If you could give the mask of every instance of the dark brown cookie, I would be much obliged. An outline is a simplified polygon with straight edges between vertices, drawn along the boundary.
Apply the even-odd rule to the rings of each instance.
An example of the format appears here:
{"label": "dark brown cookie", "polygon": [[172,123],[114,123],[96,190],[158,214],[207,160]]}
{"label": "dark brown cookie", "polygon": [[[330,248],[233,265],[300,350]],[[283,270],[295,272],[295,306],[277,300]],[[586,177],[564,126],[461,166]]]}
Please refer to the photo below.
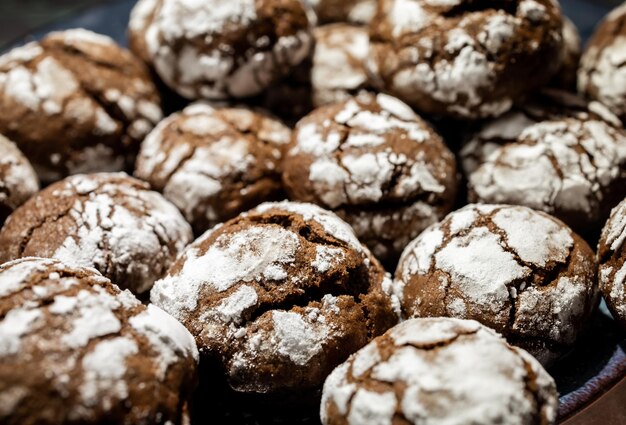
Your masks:
{"label": "dark brown cookie", "polygon": [[561,65],[562,25],[560,10],[557,3],[552,0],[477,1],[467,0],[443,1],[421,0],[381,0],[377,14],[370,26],[371,42],[369,68],[379,87],[393,94],[421,112],[446,117],[468,118],[472,119],[498,116],[510,109],[513,103],[528,93],[545,85]]}
{"label": "dark brown cookie", "polygon": [[308,55],[312,46],[309,21],[303,4],[298,0],[208,0],[204,1],[170,0],[141,0],[135,7],[130,17],[129,32],[131,49],[153,67],[162,80],[174,91],[189,99],[216,99],[249,97],[258,94],[276,80],[286,75]]}
{"label": "dark brown cookie", "polygon": [[626,52],[626,4],[623,4],[610,13],[599,25],[591,39],[588,43],[581,59],[578,74],[578,91],[592,100],[597,100],[608,106],[622,121],[626,123],[626,65],[624,59]]}
{"label": "dark brown cookie", "polygon": [[261,101],[263,106],[281,116],[288,122],[296,122],[317,107],[346,100],[362,91],[371,88],[365,65],[369,46],[369,37],[366,28],[343,23],[338,23],[318,27],[313,30],[315,46],[309,57],[289,76],[268,89],[263,95]]}
{"label": "dark brown cookie", "polygon": [[574,23],[568,18],[563,15],[563,25],[562,29],[563,41],[563,46],[562,55],[563,59],[561,67],[556,73],[550,82],[549,86],[569,91],[575,93],[577,89],[577,76],[582,50],[582,44],[579,32]]}
{"label": "dark brown cookie", "polygon": [[204,365],[216,363],[231,387],[239,392],[271,394],[290,394],[307,392],[319,388],[330,371],[355,351],[398,322],[399,305],[389,276],[382,267],[360,243],[349,226],[332,213],[310,204],[284,202],[265,204],[207,232],[192,244],[170,269],[167,276],[156,283],[151,292],[151,301],[181,321],[195,336]]}
{"label": "dark brown cookie", "polygon": [[617,118],[598,102],[586,103],[571,95],[561,92],[552,92],[560,96],[560,100],[540,98],[484,125],[474,138],[462,151],[463,163],[467,175],[470,202],[501,203],[527,206],[554,215],[585,236],[596,234],[607,218],[611,209],[626,196],[626,135]]}
{"label": "dark brown cookie", "polygon": [[122,292],[94,269],[72,267],[55,260],[30,258],[0,265],[0,422],[7,425],[64,424],[182,424],[185,407],[195,386],[198,354],[193,338],[186,329],[173,318],[154,306],[145,307],[128,291]]}
{"label": "dark brown cookie", "polygon": [[302,0],[313,9],[320,23],[343,22],[349,22],[359,24],[366,24],[370,22],[375,15],[377,4],[377,0]]}
{"label": "dark brown cookie", "polygon": [[140,294],[149,290],[155,281],[163,275],[179,253],[192,239],[192,230],[178,210],[158,193],[150,190],[147,184],[121,173],[111,174],[99,174],[71,176],[44,189],[15,211],[7,220],[0,233],[0,263],[28,256],[52,258],[85,267],[94,267],[121,287]]}
{"label": "dark brown cookie", "polygon": [[555,382],[537,361],[525,351],[509,345],[498,334],[474,321],[441,318],[409,320],[393,328],[356,353],[334,371],[325,382],[320,416],[324,425],[344,425],[349,424],[368,425],[391,424],[472,424],[491,425],[512,424],[523,425],[554,424],[557,416],[558,398]]}
{"label": "dark brown cookie", "polygon": [[76,29],[50,34],[39,43],[32,43],[19,47],[0,57],[0,132],[15,142],[32,163],[43,182],[50,183],[71,174],[105,171],[121,171],[132,165],[140,142],[162,117],[159,96],[143,64],[111,39],[82,29]]}
{"label": "dark brown cookie", "polygon": [[214,108],[206,104],[195,104],[163,121],[144,141],[137,162],[135,176],[147,181],[180,209],[197,233],[202,233],[216,224],[227,220],[265,201],[283,199],[280,172],[282,150],[290,141],[291,131],[278,121],[246,108]]}
{"label": "dark brown cookie", "polygon": [[494,205],[470,205],[449,215],[441,222],[429,228],[406,248],[396,272],[396,286],[403,295],[401,299],[404,317],[451,317],[476,320],[503,334],[511,343],[527,350],[545,365],[549,364],[571,347],[597,305],[596,263],[593,252],[583,240],[560,221],[546,214],[526,207]]}
{"label": "dark brown cookie", "polygon": [[15,144],[0,134],[0,227],[10,213],[25,202],[39,190],[39,181],[30,163],[25,157]]}
{"label": "dark brown cookie", "polygon": [[404,103],[387,95],[365,93],[347,101],[319,108],[298,123],[283,163],[283,182],[291,199],[319,204],[334,211],[353,226],[358,236],[374,253],[377,257],[392,268],[407,244],[427,227],[445,216],[451,209],[456,196],[457,180],[455,159],[436,132]]}
{"label": "dark brown cookie", "polygon": [[622,201],[613,211],[603,230],[599,244],[598,251],[598,259],[600,264],[599,271],[599,278],[600,288],[608,306],[616,320],[626,329],[626,246],[624,243],[626,240],[626,201]]}

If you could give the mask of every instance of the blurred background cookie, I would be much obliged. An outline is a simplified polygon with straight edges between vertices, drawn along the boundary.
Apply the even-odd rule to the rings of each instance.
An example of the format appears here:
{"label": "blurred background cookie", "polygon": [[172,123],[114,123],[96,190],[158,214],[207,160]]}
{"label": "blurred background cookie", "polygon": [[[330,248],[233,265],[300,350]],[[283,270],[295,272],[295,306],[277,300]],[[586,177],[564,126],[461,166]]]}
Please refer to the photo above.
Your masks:
{"label": "blurred background cookie", "polygon": [[626,328],[626,211],[626,200],[620,203],[613,211],[603,230],[598,249],[598,259],[600,263],[599,274],[600,287],[608,306],[616,320],[620,322],[623,328]]}
{"label": "blurred background cookie", "polygon": [[29,162],[15,144],[0,134],[0,227],[2,225],[9,214],[26,201],[39,190],[39,182],[35,172]]}

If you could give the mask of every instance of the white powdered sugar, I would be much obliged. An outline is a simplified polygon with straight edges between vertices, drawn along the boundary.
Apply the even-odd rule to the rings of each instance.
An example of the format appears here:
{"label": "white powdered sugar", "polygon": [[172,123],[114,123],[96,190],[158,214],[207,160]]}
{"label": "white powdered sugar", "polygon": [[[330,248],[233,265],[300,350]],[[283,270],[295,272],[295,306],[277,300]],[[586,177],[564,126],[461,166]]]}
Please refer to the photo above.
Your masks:
{"label": "white powdered sugar", "polygon": [[322,245],[318,245],[316,248],[316,256],[315,261],[311,262],[311,266],[319,273],[325,273],[329,271],[333,266],[341,264],[344,260],[345,256],[344,251],[340,248],[336,248]]}
{"label": "white powdered sugar", "polygon": [[245,310],[253,306],[257,303],[258,297],[256,290],[250,286],[246,285],[242,285],[231,295],[220,302],[220,303],[215,309],[220,319],[227,324],[239,324],[242,319],[242,315]]}
{"label": "white powdered sugar", "polygon": [[76,317],[71,320],[71,330],[66,334],[61,337],[63,343],[72,348],[78,348],[86,346],[92,339],[108,335],[117,333],[122,329],[122,325],[114,311],[121,307],[121,303],[113,296],[103,291],[96,293],[90,292],[86,290],[82,290],[76,295],[77,303],[73,306],[78,308],[78,313]]}
{"label": "white powdered sugar", "polygon": [[138,353],[138,347],[135,341],[126,337],[118,337],[99,342],[91,352],[85,355],[82,361],[83,375],[83,381],[79,389],[83,402],[88,406],[94,406],[101,402],[106,406],[110,406],[112,399],[119,400],[128,397],[128,391],[125,378],[127,371],[125,363],[127,357]]}
{"label": "white powdered sugar", "polygon": [[0,204],[8,207],[13,210],[22,204],[31,196],[39,190],[39,184],[37,175],[28,161],[15,144],[0,134],[0,168],[3,172],[0,172]]}
{"label": "white powdered sugar", "polygon": [[323,344],[326,340],[330,329],[322,323],[311,323],[304,317],[297,313],[292,312],[274,311],[272,315],[274,330],[272,337],[278,353],[289,358],[293,362],[298,365],[306,365],[309,361],[312,358],[322,350]]}
{"label": "white powdered sugar", "polygon": [[[331,422],[328,415],[332,414],[335,421],[343,418],[346,423],[357,425],[391,424],[397,411],[411,423],[463,424],[474,423],[497,423],[509,425],[519,424],[521,419],[538,415],[548,423],[556,419],[557,396],[554,382],[534,359],[521,350],[510,347],[499,335],[475,322],[452,319],[418,319],[407,321],[395,327],[380,339],[390,338],[393,342],[391,354],[382,358],[370,350],[377,342],[372,342],[332,372],[324,384],[321,412],[322,423],[327,424]],[[356,360],[368,351],[373,353],[368,366],[369,377],[363,379],[353,373]],[[399,339],[398,335],[421,335],[425,330],[427,335],[417,344]],[[532,369],[532,376],[526,369]]]}
{"label": "white powdered sugar", "polygon": [[253,282],[261,280],[283,281],[289,277],[287,270],[295,258],[295,254],[299,246],[298,236],[290,231],[275,226],[261,226],[247,228],[235,233],[226,233],[219,236],[205,252],[201,252],[199,246],[212,235],[210,231],[193,244],[182,257],[184,261],[182,268],[178,273],[169,275],[156,283],[151,293],[151,301],[179,319],[196,307],[202,287],[206,286],[217,292],[223,292],[240,282]]}
{"label": "white powdered sugar", "polygon": [[39,310],[24,308],[18,308],[9,311],[0,321],[0,357],[5,357],[17,354],[20,350],[22,338],[37,329],[37,323],[42,316],[42,312]]}

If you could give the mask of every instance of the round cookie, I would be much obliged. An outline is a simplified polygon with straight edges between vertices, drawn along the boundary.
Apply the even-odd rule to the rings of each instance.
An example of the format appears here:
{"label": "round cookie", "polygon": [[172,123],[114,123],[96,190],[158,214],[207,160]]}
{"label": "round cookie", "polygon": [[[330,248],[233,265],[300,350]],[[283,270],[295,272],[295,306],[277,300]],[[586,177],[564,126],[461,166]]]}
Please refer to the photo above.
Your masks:
{"label": "round cookie", "polygon": [[626,329],[626,246],[623,244],[626,239],[626,200],[620,203],[613,211],[603,230],[599,244],[598,250],[599,270],[599,278],[600,288],[604,296],[606,302],[615,319],[621,323],[622,327]]}
{"label": "round cookie", "polygon": [[30,163],[25,157],[15,144],[0,134],[0,227],[10,213],[25,202],[39,190],[39,182],[37,176]]}
{"label": "round cookie", "polygon": [[376,13],[377,0],[302,0],[313,9],[320,23],[341,22],[349,22],[359,24],[366,24],[370,22]]}
{"label": "round cookie", "polygon": [[265,201],[282,199],[282,185],[279,167],[284,146],[290,142],[291,131],[278,121],[246,108],[214,108],[205,104],[195,104],[161,122],[143,143],[138,157],[135,174],[139,178],[148,181],[154,189],[162,192],[164,196],[179,208],[197,232],[201,233],[219,223],[227,220]]}
{"label": "round cookie", "polygon": [[333,372],[325,382],[320,414],[323,425],[357,424],[362,425],[387,424],[445,424],[518,425],[555,424],[559,399],[555,382],[537,361],[524,351],[509,345],[498,334],[474,321],[441,318],[409,320],[393,328],[353,355]]}
{"label": "round cookie", "polygon": [[477,320],[502,334],[513,344],[527,350],[544,364],[549,364],[571,347],[597,305],[596,264],[594,254],[585,242],[560,221],[544,213],[524,207],[499,205],[470,205],[449,215],[442,221],[426,230],[405,249],[396,273],[396,287],[401,295],[403,317],[451,317]]}
{"label": "round cookie", "polygon": [[618,122],[606,121],[616,119],[596,102],[588,105],[589,109],[552,111],[540,108],[535,110],[535,117],[516,112],[486,125],[476,138],[477,142],[467,146],[463,153],[468,182],[469,202],[514,204],[527,206],[554,215],[585,236],[590,236],[604,223],[611,209],[626,196],[626,134]]}
{"label": "round cookie", "polygon": [[313,32],[315,47],[311,55],[288,77],[266,91],[263,96],[262,105],[289,121],[297,121],[317,107],[346,100],[364,90],[370,88],[365,63],[369,46],[369,36],[366,28],[344,23],[337,23],[314,28]]}
{"label": "round cookie", "polygon": [[50,33],[39,43],[34,42],[14,49],[0,57],[0,132],[16,143],[33,165],[44,183],[50,183],[71,174],[105,171],[121,171],[132,165],[140,143],[162,117],[159,95],[142,63],[108,37],[80,29]]}
{"label": "round cookie", "polygon": [[147,184],[121,173],[109,174],[99,174],[71,176],[44,189],[15,211],[7,220],[0,233],[0,264],[7,261],[29,256],[54,258],[76,265],[95,268],[124,289],[129,289],[136,294],[142,294],[151,288],[155,280],[163,276],[178,254],[193,238],[191,229],[178,210],[158,193],[150,190]]}
{"label": "round cookie", "polygon": [[69,266],[56,260],[29,258],[0,265],[0,401],[0,422],[8,425],[89,423],[148,424],[182,424],[187,403],[195,386],[198,354],[193,338],[186,329],[173,318],[154,306],[144,307],[129,291],[122,292],[94,269]]}
{"label": "round cookie", "polygon": [[332,369],[372,339],[397,323],[399,316],[399,303],[393,292],[391,278],[373,256],[360,243],[349,226],[332,213],[310,204],[283,202],[265,204],[207,232],[187,248],[170,269],[167,276],[156,283],[151,292],[151,301],[181,321],[195,337],[200,351],[202,365],[217,364],[219,371],[234,390],[245,393],[282,394],[307,393],[319,388]]}
{"label": "round cookie", "polygon": [[209,0],[200,2],[192,0],[139,0],[130,17],[129,32],[131,49],[153,67],[162,80],[173,90],[182,96],[191,99],[222,99],[232,97],[239,98],[257,95],[274,81],[286,75],[309,55],[312,44],[309,22],[305,8],[299,0]]}
{"label": "round cookie", "polygon": [[626,67],[622,59],[626,51],[626,31],[624,27],[626,20],[626,4],[623,4],[610,13],[598,26],[594,34],[588,43],[582,56],[578,73],[578,89],[580,93],[589,98],[603,103],[624,122],[626,121]]}
{"label": "round cookie", "polygon": [[393,267],[406,245],[427,227],[445,216],[451,210],[456,196],[457,178],[455,159],[438,134],[406,105],[389,95],[364,93],[347,101],[319,108],[298,123],[283,162],[283,181],[290,199],[315,203],[331,209],[353,226],[359,239],[367,245],[381,261]]}
{"label": "round cookie", "polygon": [[562,30],[563,38],[563,49],[562,53],[563,59],[560,70],[556,73],[549,84],[549,86],[570,91],[575,93],[577,89],[577,74],[582,53],[581,38],[578,30],[573,22],[568,18],[563,15],[563,26]]}
{"label": "round cookie", "polygon": [[468,119],[495,117],[509,110],[515,101],[546,84],[560,67],[562,44],[562,21],[558,4],[551,0],[528,0],[477,2],[466,0],[443,1],[423,0],[381,0],[378,11],[370,26],[371,45],[368,66],[378,87],[396,96],[421,112],[438,116]]}

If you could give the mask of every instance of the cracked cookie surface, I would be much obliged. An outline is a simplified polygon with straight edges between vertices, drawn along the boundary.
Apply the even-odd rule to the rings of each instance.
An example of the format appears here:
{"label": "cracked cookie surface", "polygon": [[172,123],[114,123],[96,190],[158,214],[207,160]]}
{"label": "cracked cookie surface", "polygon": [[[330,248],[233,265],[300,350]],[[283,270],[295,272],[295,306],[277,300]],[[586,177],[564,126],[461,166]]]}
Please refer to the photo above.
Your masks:
{"label": "cracked cookie surface", "polygon": [[180,95],[190,99],[220,99],[248,97],[258,94],[277,79],[287,74],[309,54],[312,44],[310,26],[304,6],[299,0],[212,0],[199,2],[194,0],[140,0],[133,10],[129,24],[129,33],[131,49],[153,67],[164,82]]}
{"label": "cracked cookie surface", "polygon": [[462,151],[463,163],[468,179],[469,202],[500,203],[523,205],[552,214],[586,236],[604,223],[612,208],[626,196],[626,133],[614,115],[598,102],[584,103],[569,95],[570,104],[559,106],[562,99],[555,103],[534,103],[519,108],[494,121],[486,124]]}
{"label": "cracked cookie surface", "polygon": [[50,186],[37,194],[14,212],[7,220],[0,233],[0,263],[28,256],[54,258],[84,267],[94,267],[121,287],[140,294],[149,290],[154,282],[163,275],[179,253],[193,238],[191,228],[179,211],[160,194],[150,190],[147,184],[121,173],[103,173],[71,176]]}
{"label": "cracked cookie surface", "polygon": [[333,368],[372,339],[398,322],[399,304],[393,292],[391,277],[360,243],[349,226],[332,213],[310,204],[282,202],[265,204],[207,232],[190,246],[173,265],[165,278],[157,282],[151,292],[151,301],[181,321],[195,337],[204,362],[217,362],[229,385],[237,391],[259,393],[304,392],[318,388]]}
{"label": "cracked cookie surface", "polygon": [[27,159],[14,143],[0,134],[0,227],[2,225],[9,214],[25,202],[39,190],[39,181],[33,167]]}
{"label": "cracked cookie surface", "polygon": [[626,328],[626,247],[624,244],[626,240],[626,201],[622,201],[613,211],[602,232],[598,248],[599,272],[599,278],[600,288],[604,296],[606,302],[613,315],[621,324],[623,328]]}
{"label": "cracked cookie surface", "polygon": [[29,258],[3,264],[0,268],[0,422],[11,425],[87,423],[152,424],[182,424],[185,407],[195,386],[198,353],[193,338],[181,324],[155,306],[144,307],[128,290],[123,292],[94,269],[69,266],[56,260]]}
{"label": "cracked cookie surface", "polygon": [[283,182],[291,199],[318,204],[331,209],[353,226],[358,236],[381,261],[394,265],[405,246],[427,227],[445,216],[451,209],[456,196],[457,180],[455,159],[436,132],[401,101],[384,94],[375,95],[365,93],[341,103],[319,108],[298,123],[283,162]]}
{"label": "cracked cookie surface", "polygon": [[374,340],[333,371],[325,382],[320,415],[324,425],[367,425],[384,424],[403,425],[414,424],[549,425],[556,421],[558,398],[555,382],[537,361],[525,351],[509,345],[498,334],[475,321],[441,318],[430,319],[412,319],[398,325]]}
{"label": "cracked cookie surface", "polygon": [[199,103],[190,106],[160,123],[143,143],[137,161],[135,175],[148,182],[181,210],[198,234],[263,202],[282,199],[283,195],[280,171],[280,163],[284,146],[290,142],[291,131],[277,120],[245,108],[214,108],[206,104]]}
{"label": "cracked cookie surface", "polygon": [[544,213],[524,207],[497,205],[470,205],[447,216],[442,222],[432,226],[411,243],[404,252],[396,273],[396,287],[400,294],[404,317],[452,317],[477,320],[501,333],[513,344],[524,348],[545,364],[550,364],[571,347],[597,305],[596,263],[593,252],[583,240],[560,221]]}
{"label": "cracked cookie surface", "polygon": [[623,58],[626,53],[626,5],[621,5],[610,13],[598,26],[594,34],[588,43],[582,56],[578,73],[578,92],[591,99],[597,100],[608,106],[626,124],[626,86],[624,82],[626,78],[626,65]]}
{"label": "cracked cookie surface", "polygon": [[51,33],[40,42],[34,42],[12,50],[0,57],[0,132],[15,142],[32,163],[43,182],[50,183],[71,174],[107,171],[123,171],[132,164],[140,143],[162,117],[159,95],[142,63],[110,38],[81,29]]}
{"label": "cracked cookie surface", "polygon": [[560,66],[562,43],[562,21],[558,4],[551,0],[517,0],[513,1],[491,0],[482,1],[464,0],[441,1],[429,0],[381,0],[379,9],[370,26],[371,45],[368,66],[377,86],[400,98],[421,112],[446,117],[473,119],[498,116],[510,109],[514,101],[546,84]]}

